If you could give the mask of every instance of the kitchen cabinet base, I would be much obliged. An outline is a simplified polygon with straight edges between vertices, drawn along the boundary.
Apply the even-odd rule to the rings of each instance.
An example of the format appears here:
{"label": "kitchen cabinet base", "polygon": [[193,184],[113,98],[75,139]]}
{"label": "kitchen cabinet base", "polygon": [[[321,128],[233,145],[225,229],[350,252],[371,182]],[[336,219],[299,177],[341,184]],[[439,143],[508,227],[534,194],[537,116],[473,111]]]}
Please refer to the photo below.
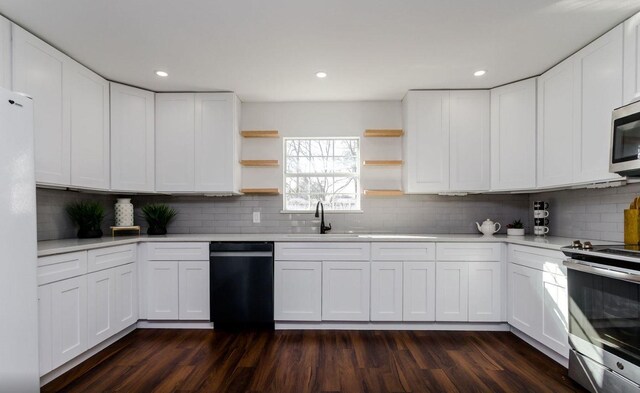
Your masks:
{"label": "kitchen cabinet base", "polygon": [[276,321],[275,326],[275,330],[415,330],[454,331],[510,331],[510,327],[506,322],[492,323],[452,323],[430,322],[338,322],[334,321],[316,322],[296,322]]}
{"label": "kitchen cabinet base", "polygon": [[568,367],[568,359],[541,343],[514,327],[509,325],[511,332],[527,343],[553,360],[560,364],[566,368]]}

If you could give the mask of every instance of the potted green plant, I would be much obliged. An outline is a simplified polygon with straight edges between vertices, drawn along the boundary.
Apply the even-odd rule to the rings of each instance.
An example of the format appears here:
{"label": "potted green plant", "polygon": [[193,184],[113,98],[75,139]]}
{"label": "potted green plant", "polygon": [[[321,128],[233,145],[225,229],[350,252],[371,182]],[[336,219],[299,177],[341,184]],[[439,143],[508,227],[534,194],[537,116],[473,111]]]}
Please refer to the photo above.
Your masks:
{"label": "potted green plant", "polygon": [[520,219],[513,221],[513,223],[507,225],[507,235],[516,236],[522,236],[525,234],[524,231],[524,226]]}
{"label": "potted green plant", "polygon": [[97,238],[102,237],[103,233],[101,228],[105,215],[104,207],[99,202],[93,201],[78,201],[70,204],[66,207],[66,211],[73,223],[78,228],[77,235],[78,238]]}
{"label": "potted green plant", "polygon": [[177,214],[176,210],[165,204],[157,203],[159,204],[149,204],[142,207],[142,213],[149,226],[147,232],[148,235],[165,235],[167,232],[167,226]]}

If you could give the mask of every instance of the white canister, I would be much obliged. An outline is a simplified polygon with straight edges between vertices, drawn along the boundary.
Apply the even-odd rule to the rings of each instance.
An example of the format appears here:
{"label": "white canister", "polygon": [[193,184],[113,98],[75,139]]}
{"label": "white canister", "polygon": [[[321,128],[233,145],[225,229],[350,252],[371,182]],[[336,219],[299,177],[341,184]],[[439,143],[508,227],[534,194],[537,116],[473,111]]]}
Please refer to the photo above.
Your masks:
{"label": "white canister", "polygon": [[117,227],[134,226],[134,208],[130,198],[118,198],[114,208],[115,214],[115,226]]}

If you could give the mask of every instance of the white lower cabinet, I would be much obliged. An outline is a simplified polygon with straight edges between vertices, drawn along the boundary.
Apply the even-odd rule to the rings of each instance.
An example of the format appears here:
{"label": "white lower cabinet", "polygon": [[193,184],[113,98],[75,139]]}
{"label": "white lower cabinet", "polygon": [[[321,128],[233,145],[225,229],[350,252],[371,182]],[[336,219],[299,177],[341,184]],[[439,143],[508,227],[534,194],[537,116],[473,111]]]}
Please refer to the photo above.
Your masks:
{"label": "white lower cabinet", "polygon": [[386,262],[371,262],[371,321],[402,321],[403,317],[403,262]]}
{"label": "white lower cabinet", "polygon": [[370,262],[342,261],[324,261],[322,267],[323,271],[322,280],[322,319],[328,321],[369,321],[370,270]]}
{"label": "white lower cabinet", "polygon": [[148,281],[147,304],[148,308],[146,317],[150,320],[177,320],[179,317],[179,292],[178,265],[178,261],[153,261],[148,263],[147,277]]}
{"label": "white lower cabinet", "polygon": [[149,261],[147,271],[147,319],[152,320],[210,320],[209,269],[209,261]]}
{"label": "white lower cabinet", "polygon": [[508,320],[509,324],[521,331],[533,337],[536,332],[541,330],[540,325],[542,307],[539,282],[541,281],[541,272],[531,268],[513,264],[509,264],[508,268],[509,274],[508,280],[509,284]]}
{"label": "white lower cabinet", "polygon": [[475,262],[469,264],[468,311],[468,320],[471,322],[494,322],[503,320],[502,315],[502,262]]}
{"label": "white lower cabinet", "polygon": [[81,354],[88,349],[87,320],[87,276],[81,276],[49,284],[51,288],[51,333],[52,341],[52,368],[55,368]]}
{"label": "white lower cabinet", "polygon": [[179,320],[210,320],[210,305],[209,284],[210,280],[209,271],[210,264],[209,261],[182,261],[178,263],[179,291]]}
{"label": "white lower cabinet", "polygon": [[322,317],[322,262],[318,261],[276,261],[274,265],[274,320],[289,321],[321,321]]}
{"label": "white lower cabinet", "polygon": [[438,262],[436,265],[436,274],[437,278],[436,289],[436,321],[447,321],[451,322],[464,321],[468,321],[468,297],[469,273],[468,262]]}
{"label": "white lower cabinet", "polygon": [[408,262],[406,260],[403,264],[403,321],[435,321],[436,271],[435,262],[431,261],[416,261]]}
{"label": "white lower cabinet", "polygon": [[116,330],[120,331],[138,321],[138,302],[137,269],[136,264],[127,264],[114,269],[116,290],[115,294],[116,314]]}
{"label": "white lower cabinet", "polygon": [[39,371],[40,377],[53,369],[53,337],[52,314],[52,285],[44,285],[39,287],[38,288],[38,309],[39,344]]}
{"label": "white lower cabinet", "polygon": [[510,246],[508,273],[509,277],[508,318],[509,324],[551,349],[565,357],[569,356],[568,329],[568,297],[566,272],[562,266],[562,261],[564,257],[561,252],[545,250],[522,246]]}
{"label": "white lower cabinet", "polygon": [[88,328],[89,332],[88,336],[89,347],[92,347],[113,335],[116,331],[116,304],[116,293],[115,274],[111,269],[91,273],[87,276],[88,280]]}

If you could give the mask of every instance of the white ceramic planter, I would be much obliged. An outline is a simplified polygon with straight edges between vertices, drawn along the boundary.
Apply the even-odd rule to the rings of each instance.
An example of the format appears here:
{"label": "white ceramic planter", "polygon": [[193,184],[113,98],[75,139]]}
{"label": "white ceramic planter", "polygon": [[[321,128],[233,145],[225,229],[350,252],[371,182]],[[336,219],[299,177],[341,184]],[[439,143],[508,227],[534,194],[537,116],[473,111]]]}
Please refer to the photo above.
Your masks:
{"label": "white ceramic planter", "polygon": [[510,236],[524,236],[525,232],[524,228],[507,228],[507,235]]}

